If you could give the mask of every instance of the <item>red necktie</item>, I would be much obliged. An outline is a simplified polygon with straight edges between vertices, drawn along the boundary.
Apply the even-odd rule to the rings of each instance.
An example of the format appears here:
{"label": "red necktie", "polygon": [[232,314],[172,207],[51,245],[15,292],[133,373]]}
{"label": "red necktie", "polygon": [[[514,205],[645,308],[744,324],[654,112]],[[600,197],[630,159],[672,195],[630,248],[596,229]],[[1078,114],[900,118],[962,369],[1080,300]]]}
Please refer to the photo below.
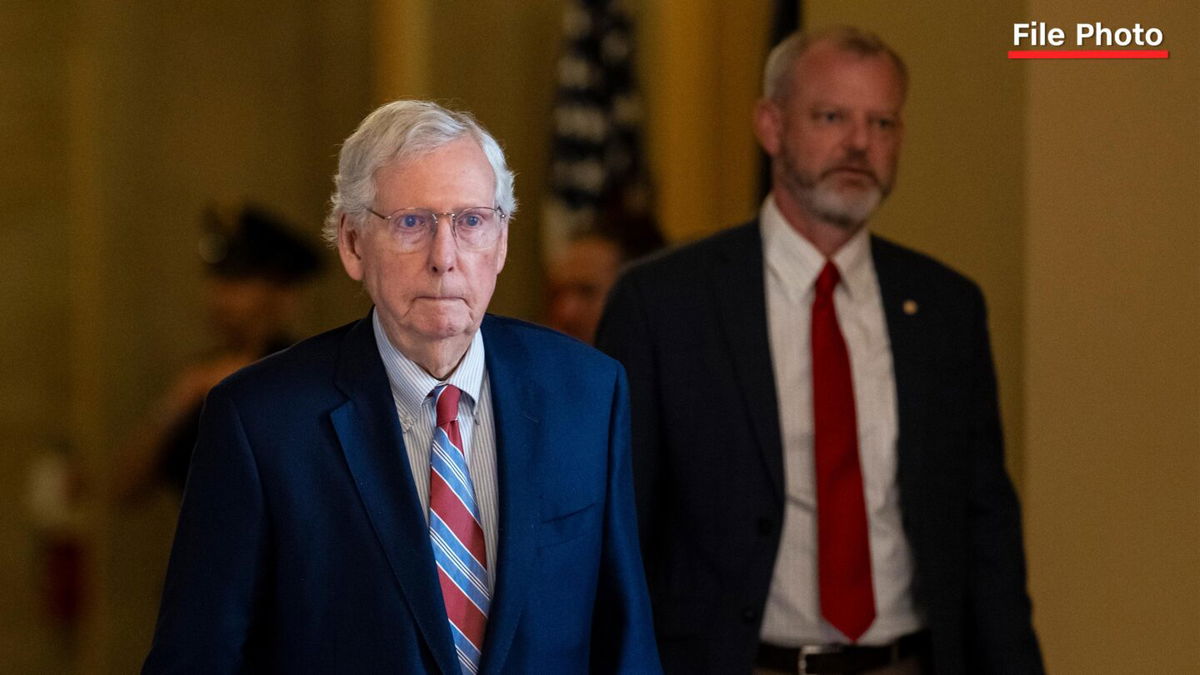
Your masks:
{"label": "red necktie", "polygon": [[436,419],[431,454],[429,519],[430,533],[443,597],[461,669],[464,674],[478,672],[490,599],[484,535],[458,424],[460,389],[448,384],[436,387],[431,395],[435,398]]}
{"label": "red necktie", "polygon": [[816,291],[812,309],[812,363],[814,426],[814,448],[817,502],[819,588],[821,612],[827,621],[854,642],[864,634],[875,618],[875,609],[863,482],[859,457],[854,394],[848,351],[838,324],[833,295],[840,277],[837,267],[831,261],[826,263],[816,282]]}

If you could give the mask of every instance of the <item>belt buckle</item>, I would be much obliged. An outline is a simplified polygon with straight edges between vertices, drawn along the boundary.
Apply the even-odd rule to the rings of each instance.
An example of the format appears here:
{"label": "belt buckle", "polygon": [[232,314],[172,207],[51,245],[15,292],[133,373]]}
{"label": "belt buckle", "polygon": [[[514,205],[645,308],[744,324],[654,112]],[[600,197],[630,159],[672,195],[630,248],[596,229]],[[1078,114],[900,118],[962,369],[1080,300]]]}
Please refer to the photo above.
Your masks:
{"label": "belt buckle", "polygon": [[820,644],[816,645],[804,645],[799,648],[797,669],[798,675],[810,675],[807,669],[807,657],[811,655],[821,655],[841,652],[843,649],[843,645],[837,644]]}

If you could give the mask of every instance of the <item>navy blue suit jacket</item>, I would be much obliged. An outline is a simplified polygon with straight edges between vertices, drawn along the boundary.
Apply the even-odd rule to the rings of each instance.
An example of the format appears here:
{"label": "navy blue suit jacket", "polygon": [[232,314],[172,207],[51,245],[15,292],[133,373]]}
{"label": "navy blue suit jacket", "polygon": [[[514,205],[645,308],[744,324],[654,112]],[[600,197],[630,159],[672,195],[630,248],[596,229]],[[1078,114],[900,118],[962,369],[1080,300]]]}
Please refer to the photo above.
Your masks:
{"label": "navy blue suit jacket", "polygon": [[[368,318],[307,340],[235,374],[209,393],[184,498],[154,642],[143,672],[458,673],[459,669],[441,597],[426,522],[417,497],[390,389]],[[497,578],[480,668],[485,673],[659,672],[636,531],[629,451],[627,385],[622,367],[599,352],[549,330],[489,315],[482,326],[496,425],[499,505]]]}
{"label": "navy blue suit jacket", "polygon": [[[756,222],[723,233],[630,269],[615,286],[598,333],[598,345],[624,363],[629,374],[633,409],[633,450],[640,525],[663,667],[668,673],[750,673],[780,541],[786,494],[777,398],[768,336],[761,236]],[[882,295],[897,389],[899,483],[903,524],[915,557],[917,603],[924,609],[932,640],[934,669],[937,674],[1042,673],[1040,654],[1031,623],[1018,504],[1005,470],[997,398],[982,295],[974,283],[930,258],[873,236],[871,250]]]}

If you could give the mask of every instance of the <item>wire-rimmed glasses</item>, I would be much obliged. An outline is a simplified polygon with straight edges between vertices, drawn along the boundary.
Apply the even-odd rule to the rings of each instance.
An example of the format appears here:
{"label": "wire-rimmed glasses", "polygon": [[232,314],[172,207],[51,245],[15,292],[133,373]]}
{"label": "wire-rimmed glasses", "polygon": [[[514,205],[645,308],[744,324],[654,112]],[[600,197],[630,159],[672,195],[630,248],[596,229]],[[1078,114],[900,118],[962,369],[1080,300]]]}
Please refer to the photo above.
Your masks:
{"label": "wire-rimmed glasses", "polygon": [[424,248],[436,232],[438,220],[442,215],[449,218],[455,240],[463,248],[475,250],[487,249],[496,243],[504,220],[507,216],[501,208],[479,206],[463,208],[456,212],[438,212],[424,208],[404,208],[385,216],[369,208],[368,212],[388,223],[390,233],[403,251],[412,251]]}

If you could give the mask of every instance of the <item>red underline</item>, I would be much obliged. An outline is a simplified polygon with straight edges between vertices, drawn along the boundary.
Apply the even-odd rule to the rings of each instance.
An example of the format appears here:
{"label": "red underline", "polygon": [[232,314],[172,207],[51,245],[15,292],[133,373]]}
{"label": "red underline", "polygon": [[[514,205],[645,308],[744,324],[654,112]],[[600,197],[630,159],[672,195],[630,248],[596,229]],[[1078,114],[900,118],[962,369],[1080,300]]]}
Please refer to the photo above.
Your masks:
{"label": "red underline", "polygon": [[1169,57],[1169,50],[1012,50],[1008,52],[1008,59],[1165,59]]}

